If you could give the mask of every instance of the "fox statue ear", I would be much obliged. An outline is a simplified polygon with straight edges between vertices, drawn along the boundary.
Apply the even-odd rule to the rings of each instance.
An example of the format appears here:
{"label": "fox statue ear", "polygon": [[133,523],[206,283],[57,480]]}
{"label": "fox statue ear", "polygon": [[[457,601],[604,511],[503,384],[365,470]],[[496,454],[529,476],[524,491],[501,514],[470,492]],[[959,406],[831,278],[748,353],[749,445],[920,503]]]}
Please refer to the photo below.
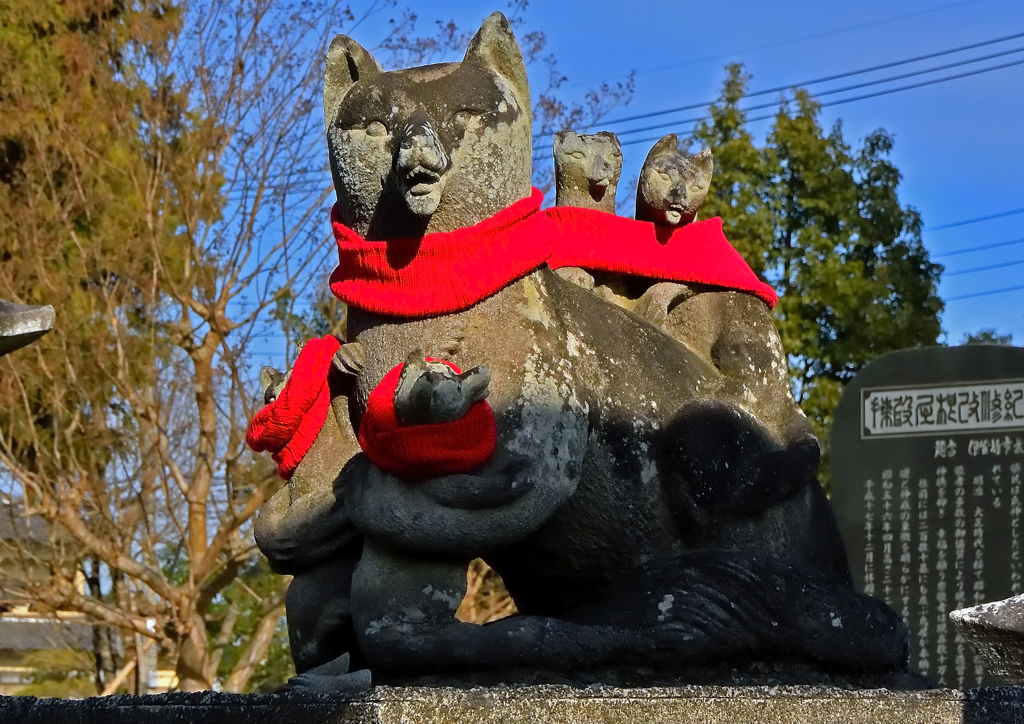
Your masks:
{"label": "fox statue ear", "polygon": [[326,58],[326,68],[324,80],[324,103],[325,127],[329,128],[345,95],[354,83],[364,78],[373,76],[382,72],[382,67],[372,55],[356,41],[345,35],[338,35],[331,42]]}
{"label": "fox statue ear", "polygon": [[484,22],[469,44],[463,62],[486,67],[509,82],[520,105],[526,112],[530,111],[530,94],[525,62],[519,45],[505,16],[500,12],[494,12]]}
{"label": "fox statue ear", "polygon": [[709,177],[713,174],[713,156],[710,149],[704,149],[694,156],[694,162],[701,171]]}
{"label": "fox statue ear", "polygon": [[651,148],[646,157],[643,166],[645,170],[648,166],[648,163],[659,156],[670,153],[675,153],[678,148],[678,140],[676,134],[672,133],[665,136],[658,140]]}
{"label": "fox statue ear", "polygon": [[661,154],[669,152],[676,152],[678,149],[678,139],[676,133],[671,133],[658,140],[651,149],[651,154]]}

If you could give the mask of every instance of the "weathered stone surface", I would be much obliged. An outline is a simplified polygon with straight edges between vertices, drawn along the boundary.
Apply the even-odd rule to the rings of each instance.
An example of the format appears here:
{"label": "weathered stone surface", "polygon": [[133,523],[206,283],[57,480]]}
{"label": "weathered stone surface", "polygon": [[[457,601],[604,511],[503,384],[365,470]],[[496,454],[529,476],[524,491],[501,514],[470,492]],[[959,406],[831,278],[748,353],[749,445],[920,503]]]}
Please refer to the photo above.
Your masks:
{"label": "weathered stone surface", "polygon": [[1012,684],[1024,684],[1024,594],[1007,599],[951,612],[950,618],[978,656],[984,661],[988,671]]}
{"label": "weathered stone surface", "polygon": [[54,320],[54,309],[50,306],[32,306],[15,304],[0,299],[0,357],[22,347],[39,338],[53,327]]}
{"label": "weathered stone surface", "polygon": [[307,694],[271,695],[240,695],[209,692],[141,696],[117,696],[74,701],[25,697],[0,697],[0,721],[22,724],[353,724],[564,724],[1017,724],[1024,721],[1024,691],[1020,688],[912,691],[877,689],[855,691],[828,687],[696,687],[629,689],[601,688],[579,689],[557,686],[475,689],[378,687],[365,696],[353,700]]}
{"label": "weathered stone surface", "polygon": [[[277,570],[295,575],[287,605],[296,669],[307,672],[351,651],[354,670],[365,660],[378,683],[406,676],[495,674],[513,667],[561,672],[573,682],[612,666],[665,671],[733,661],[791,660],[823,669],[898,675],[907,660],[906,627],[888,606],[855,591],[834,519],[814,476],[820,452],[810,426],[789,391],[786,357],[767,307],[751,295],[696,285],[647,286],[641,308],[656,324],[567,281],[543,265],[465,310],[425,317],[387,316],[349,307],[348,336],[359,354],[339,359],[329,378],[335,414],[287,487],[272,499],[256,524],[257,541]],[[325,83],[329,147],[341,221],[370,241],[469,228],[530,194],[531,122],[525,64],[508,22],[497,12],[481,26],[462,62],[386,72],[355,41],[341,36],[331,46]],[[492,458],[472,471],[412,483],[378,469],[356,450],[355,434],[371,391],[415,350],[469,370],[483,364],[488,371],[487,398],[495,415],[499,440]],[[453,616],[464,594],[466,565],[480,556],[500,573],[521,615],[482,626],[459,622]],[[457,388],[443,369],[436,376],[410,376],[409,399],[432,400],[433,384]],[[687,206],[673,224],[689,221]]]}
{"label": "weathered stone surface", "polygon": [[636,200],[636,219],[672,225],[684,225],[696,220],[698,211],[710,187],[713,171],[713,157],[707,148],[692,156],[681,150],[676,134],[668,134],[654,145],[646,158],[639,177]]}
{"label": "weathered stone surface", "polygon": [[556,205],[594,209],[615,214],[617,186],[622,168],[621,146],[616,134],[605,131],[587,135],[578,134],[570,130],[563,130],[556,133],[553,145],[553,155],[555,166]]}

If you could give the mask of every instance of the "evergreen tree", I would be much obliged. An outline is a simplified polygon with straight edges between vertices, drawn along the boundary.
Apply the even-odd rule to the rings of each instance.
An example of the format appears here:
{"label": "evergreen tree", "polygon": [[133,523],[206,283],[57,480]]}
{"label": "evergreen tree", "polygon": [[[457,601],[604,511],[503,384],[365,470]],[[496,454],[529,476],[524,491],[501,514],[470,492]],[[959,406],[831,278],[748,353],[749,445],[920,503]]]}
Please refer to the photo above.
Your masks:
{"label": "evergreen tree", "polygon": [[[738,108],[750,78],[739,65],[731,65],[718,102],[711,107],[711,118],[697,127],[693,136],[712,150],[715,157],[715,176],[702,213],[723,218],[727,236],[755,269],[773,285],[781,296],[775,313],[789,361],[793,392],[813,423],[823,446],[827,446],[829,426],[842,389],[867,361],[892,350],[937,343],[943,304],[936,291],[942,266],[931,262],[921,240],[921,220],[917,211],[900,203],[898,192],[901,175],[889,158],[895,139],[882,129],[875,130],[854,149],[844,138],[840,121],[826,133],[819,123],[820,105],[804,90],[796,90],[792,101],[782,102],[762,148],[758,148],[746,127],[746,115]],[[822,476],[827,483],[827,463]]]}

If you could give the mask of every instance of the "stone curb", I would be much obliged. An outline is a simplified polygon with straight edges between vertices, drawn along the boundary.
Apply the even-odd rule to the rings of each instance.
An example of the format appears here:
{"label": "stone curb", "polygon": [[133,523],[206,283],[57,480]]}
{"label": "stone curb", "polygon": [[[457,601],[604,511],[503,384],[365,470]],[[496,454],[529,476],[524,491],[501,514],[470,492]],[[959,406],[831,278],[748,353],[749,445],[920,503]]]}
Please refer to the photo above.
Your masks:
{"label": "stone curb", "polygon": [[27,724],[185,724],[498,724],[743,724],[1024,724],[1024,687],[972,689],[966,692],[945,689],[921,691],[857,690],[810,686],[733,687],[697,686],[667,688],[599,688],[581,689],[563,686],[468,688],[376,687],[366,695],[353,700],[306,694],[240,695],[211,692],[94,698],[78,701],[24,697],[0,697],[0,722]]}

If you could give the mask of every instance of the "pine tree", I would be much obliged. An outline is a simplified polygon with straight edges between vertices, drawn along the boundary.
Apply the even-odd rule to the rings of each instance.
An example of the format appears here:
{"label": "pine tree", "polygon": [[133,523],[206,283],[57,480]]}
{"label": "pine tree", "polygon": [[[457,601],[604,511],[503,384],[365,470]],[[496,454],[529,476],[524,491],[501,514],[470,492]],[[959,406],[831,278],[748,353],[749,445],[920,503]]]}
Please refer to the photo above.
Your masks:
{"label": "pine tree", "polygon": [[[723,217],[726,234],[757,272],[762,273],[781,295],[775,313],[788,359],[794,392],[825,447],[833,411],[843,388],[867,361],[892,350],[937,343],[943,305],[936,291],[942,267],[930,261],[921,239],[921,220],[917,211],[900,203],[898,192],[901,175],[889,157],[895,139],[881,128],[871,133],[854,149],[844,138],[840,121],[826,133],[819,123],[820,106],[806,91],[797,90],[792,101],[782,102],[762,148],[758,148],[746,127],[746,115],[738,108],[750,78],[739,65],[731,65],[718,102],[711,107],[711,119],[696,128],[693,137],[714,151],[715,176],[701,215]],[[827,483],[827,463],[822,476]]]}

